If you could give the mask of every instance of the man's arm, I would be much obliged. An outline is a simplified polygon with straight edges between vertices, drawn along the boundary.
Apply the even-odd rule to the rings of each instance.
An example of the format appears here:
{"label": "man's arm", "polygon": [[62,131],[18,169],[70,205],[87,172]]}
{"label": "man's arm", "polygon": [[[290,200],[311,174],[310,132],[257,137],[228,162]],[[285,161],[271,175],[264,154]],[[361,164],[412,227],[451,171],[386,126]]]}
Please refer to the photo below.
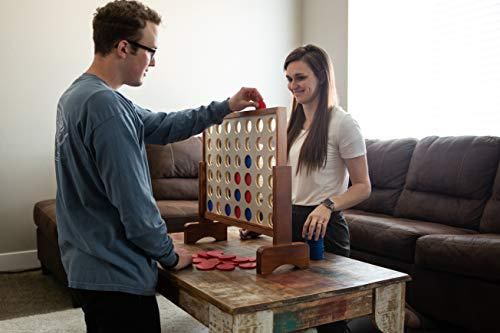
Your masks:
{"label": "man's arm", "polygon": [[158,261],[165,267],[174,267],[178,262],[178,258],[174,250],[173,242],[167,232],[166,226],[159,212],[151,190],[148,167],[144,160],[143,151],[132,120],[123,112],[108,119],[94,129],[90,138],[89,147],[108,197],[112,205],[118,210],[125,234],[127,239],[144,251],[146,255]]}

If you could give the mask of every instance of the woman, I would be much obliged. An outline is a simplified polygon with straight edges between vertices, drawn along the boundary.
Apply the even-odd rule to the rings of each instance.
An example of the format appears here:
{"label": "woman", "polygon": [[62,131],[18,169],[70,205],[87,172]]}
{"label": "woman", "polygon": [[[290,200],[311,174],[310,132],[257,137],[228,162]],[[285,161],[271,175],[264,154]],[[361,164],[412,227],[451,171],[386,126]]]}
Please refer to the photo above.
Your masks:
{"label": "woman", "polygon": [[[348,227],[341,211],[355,205],[369,197],[371,188],[368,172],[365,143],[359,127],[355,120],[339,106],[335,85],[333,67],[329,58],[324,50],[314,45],[307,45],[293,50],[285,60],[284,68],[288,82],[288,88],[293,96],[292,112],[287,131],[288,155],[288,163],[292,169],[292,233],[293,241],[323,237],[326,251],[345,256],[350,256],[350,240]],[[348,329],[345,321],[319,326],[317,332],[344,332]],[[348,188],[349,177],[352,185]]]}

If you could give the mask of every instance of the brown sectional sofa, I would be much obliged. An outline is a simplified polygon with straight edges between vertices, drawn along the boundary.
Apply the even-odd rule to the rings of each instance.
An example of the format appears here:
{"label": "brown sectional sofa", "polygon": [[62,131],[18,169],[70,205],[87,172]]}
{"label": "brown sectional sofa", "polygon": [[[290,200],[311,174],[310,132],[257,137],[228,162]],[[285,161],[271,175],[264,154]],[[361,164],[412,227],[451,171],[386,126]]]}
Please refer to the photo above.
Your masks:
{"label": "brown sectional sofa", "polygon": [[352,258],[406,272],[412,276],[413,281],[408,284],[407,300],[419,311],[429,317],[456,327],[456,331],[485,332],[495,332],[500,330],[497,317],[500,299],[500,137],[428,137],[420,140],[406,139],[381,141],[367,140],[367,154],[373,193],[369,199],[345,213],[351,232]]}
{"label": "brown sectional sofa", "polygon": [[[146,146],[152,182],[153,194],[157,202],[161,215],[167,223],[168,233],[183,231],[184,224],[189,222],[198,221],[198,164],[201,159],[202,152],[201,137],[193,137],[183,141],[163,146],[157,145],[150,145]],[[37,226],[37,240],[38,256],[44,273],[51,273],[63,284],[67,285],[67,279],[61,262],[57,240],[57,227],[55,207],[55,199],[37,202],[34,207],[34,221]]]}

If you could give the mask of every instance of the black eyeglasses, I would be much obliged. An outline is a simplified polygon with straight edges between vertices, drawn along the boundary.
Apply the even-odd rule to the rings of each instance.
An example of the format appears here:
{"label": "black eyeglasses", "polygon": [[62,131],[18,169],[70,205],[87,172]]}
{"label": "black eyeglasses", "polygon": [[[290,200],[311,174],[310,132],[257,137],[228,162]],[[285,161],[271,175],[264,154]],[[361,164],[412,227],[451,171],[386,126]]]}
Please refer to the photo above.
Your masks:
{"label": "black eyeglasses", "polygon": [[151,59],[153,59],[156,51],[158,51],[157,50],[146,46],[134,41],[128,40],[126,41],[128,42],[136,47],[141,48],[147,51],[151,54]]}

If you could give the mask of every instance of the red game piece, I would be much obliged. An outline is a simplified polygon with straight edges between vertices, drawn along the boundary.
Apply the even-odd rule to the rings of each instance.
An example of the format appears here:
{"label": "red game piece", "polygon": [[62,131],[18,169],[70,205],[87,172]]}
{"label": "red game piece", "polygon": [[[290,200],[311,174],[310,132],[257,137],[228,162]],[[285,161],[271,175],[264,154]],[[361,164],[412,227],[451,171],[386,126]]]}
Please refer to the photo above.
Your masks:
{"label": "red game piece", "polygon": [[203,251],[200,251],[196,253],[198,256],[199,257],[207,259],[211,257],[207,254],[207,253]]}
{"label": "red game piece", "polygon": [[210,257],[214,258],[218,258],[223,255],[224,255],[224,252],[220,250],[210,250],[212,251],[207,251],[206,254]]}
{"label": "red game piece", "polygon": [[192,258],[193,265],[194,264],[198,264],[204,261],[205,261],[207,260],[199,257],[194,257],[196,258]]}
{"label": "red game piece", "polygon": [[231,260],[237,256],[235,255],[228,254],[224,255],[220,255],[218,258],[218,259],[223,260]]}
{"label": "red game piece", "polygon": [[217,263],[208,261],[204,261],[200,263],[195,265],[195,267],[199,270],[212,270],[219,264]]}
{"label": "red game piece", "polygon": [[236,265],[224,262],[225,263],[221,263],[216,266],[217,269],[223,271],[230,271],[234,270]]}
{"label": "red game piece", "polygon": [[243,257],[238,257],[238,256],[234,258],[233,257],[232,261],[238,264],[241,263],[249,262],[249,258]]}
{"label": "red game piece", "polygon": [[259,100],[258,103],[259,107],[258,105],[258,109],[265,109],[266,107],[266,105],[264,101],[263,100]]}
{"label": "red game piece", "polygon": [[256,262],[256,258],[254,257],[247,257],[249,263],[250,262]]}
{"label": "red game piece", "polygon": [[254,262],[249,262],[245,263],[240,263],[238,266],[243,269],[252,269],[256,268],[256,263]]}

